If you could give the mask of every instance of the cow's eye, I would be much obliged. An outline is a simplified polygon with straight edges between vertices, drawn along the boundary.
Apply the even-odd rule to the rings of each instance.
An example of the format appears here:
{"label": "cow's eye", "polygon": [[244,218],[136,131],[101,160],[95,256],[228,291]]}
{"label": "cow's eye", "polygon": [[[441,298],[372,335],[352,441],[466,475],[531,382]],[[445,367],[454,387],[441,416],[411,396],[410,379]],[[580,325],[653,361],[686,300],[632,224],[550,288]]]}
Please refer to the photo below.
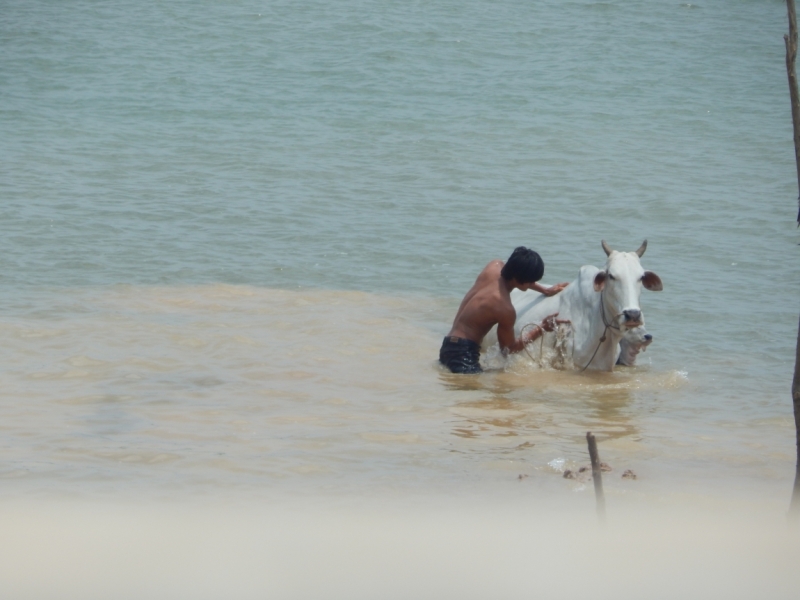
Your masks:
{"label": "cow's eye", "polygon": [[616,278],[610,273],[608,273],[609,278],[612,280],[616,280]]}

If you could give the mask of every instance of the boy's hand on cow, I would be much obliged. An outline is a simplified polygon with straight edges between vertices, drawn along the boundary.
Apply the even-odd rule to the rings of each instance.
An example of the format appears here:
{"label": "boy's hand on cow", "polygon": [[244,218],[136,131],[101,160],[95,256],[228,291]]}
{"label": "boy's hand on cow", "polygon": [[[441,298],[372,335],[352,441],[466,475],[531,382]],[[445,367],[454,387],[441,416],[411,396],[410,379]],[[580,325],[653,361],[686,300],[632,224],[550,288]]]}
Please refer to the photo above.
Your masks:
{"label": "boy's hand on cow", "polygon": [[559,283],[549,287],[550,288],[543,288],[541,292],[545,295],[549,297],[555,295],[561,291],[568,286],[568,282],[562,282],[564,283]]}

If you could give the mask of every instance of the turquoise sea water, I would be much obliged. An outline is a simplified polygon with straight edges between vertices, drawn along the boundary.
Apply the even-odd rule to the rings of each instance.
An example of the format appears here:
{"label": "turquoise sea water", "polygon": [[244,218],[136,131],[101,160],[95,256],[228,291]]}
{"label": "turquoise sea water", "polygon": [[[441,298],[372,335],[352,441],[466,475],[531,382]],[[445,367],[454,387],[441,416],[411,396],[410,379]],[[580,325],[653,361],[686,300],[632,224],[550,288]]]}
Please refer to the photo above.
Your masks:
{"label": "turquoise sea water", "polygon": [[[480,490],[536,474],[556,496],[577,485],[559,478],[564,466],[584,462],[583,434],[596,429],[610,459],[640,471],[640,489],[655,496],[683,487],[701,495],[727,484],[787,499],[795,462],[790,387],[798,313],[797,186],[784,58],[785,6],[781,1],[436,2],[60,2],[8,0],[0,16],[0,327],[3,332],[0,404],[2,494],[208,493],[319,490],[348,493],[378,486],[414,490],[441,483]],[[484,264],[522,244],[537,248],[546,260],[546,281],[572,280],[581,264],[602,264],[601,239],[628,251],[649,239],[643,264],[663,277],[665,291],[642,294],[642,305],[655,341],[635,369],[597,377],[542,370],[522,360],[472,383],[448,379],[434,362],[460,299]]]}

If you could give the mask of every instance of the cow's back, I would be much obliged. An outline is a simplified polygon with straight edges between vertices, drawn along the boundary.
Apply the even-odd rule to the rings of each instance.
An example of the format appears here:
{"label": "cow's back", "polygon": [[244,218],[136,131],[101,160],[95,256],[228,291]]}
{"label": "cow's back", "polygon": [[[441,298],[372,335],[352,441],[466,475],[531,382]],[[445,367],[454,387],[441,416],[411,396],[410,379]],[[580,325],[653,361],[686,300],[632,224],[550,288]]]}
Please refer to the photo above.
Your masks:
{"label": "cow's back", "polygon": [[[548,297],[531,290],[527,291],[513,290],[511,294],[512,303],[516,311],[515,334],[519,336],[523,328],[530,323],[539,323],[546,317],[555,313],[559,314],[558,319],[567,319],[573,322],[573,328],[577,328],[580,332],[588,331],[590,325],[587,321],[586,315],[591,314],[592,304],[598,301],[599,296],[594,290],[594,279],[600,269],[590,265],[582,267],[579,271],[578,277],[564,290],[554,296]],[[482,347],[486,349],[497,343],[496,325],[484,339]]]}
{"label": "cow's back", "polygon": [[516,296],[512,293],[512,301],[517,312],[516,328],[518,332],[526,325],[530,323],[538,323],[551,314],[558,313],[558,318],[571,320],[574,328],[583,329],[586,316],[592,314],[593,307],[598,302],[599,296],[594,289],[594,279],[600,269],[590,265],[582,266],[577,277],[563,292],[551,297],[546,297],[535,292],[515,292]]}

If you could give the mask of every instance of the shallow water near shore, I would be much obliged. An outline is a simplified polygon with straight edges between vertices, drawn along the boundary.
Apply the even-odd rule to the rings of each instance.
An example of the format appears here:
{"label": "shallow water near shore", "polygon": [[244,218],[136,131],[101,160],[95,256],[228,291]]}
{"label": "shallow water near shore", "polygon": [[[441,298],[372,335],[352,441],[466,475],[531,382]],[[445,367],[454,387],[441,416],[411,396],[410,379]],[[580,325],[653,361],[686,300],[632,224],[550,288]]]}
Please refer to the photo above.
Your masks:
{"label": "shallow water near shore", "polygon": [[[590,592],[601,598],[675,597],[701,597],[724,590],[730,598],[750,598],[755,592],[791,599],[797,586],[798,535],[785,519],[792,465],[790,417],[777,408],[753,410],[748,400],[757,390],[716,386],[712,376],[653,365],[677,359],[668,351],[644,353],[641,365],[609,373],[562,371],[539,364],[536,349],[480,376],[457,376],[440,369],[434,357],[441,327],[457,302],[418,295],[390,296],[354,291],[282,290],[226,285],[166,287],[126,285],[100,288],[41,290],[22,299],[3,324],[2,427],[5,461],[2,473],[0,587],[10,596],[22,598],[83,598],[124,597],[215,598],[224,592],[238,597],[363,598],[529,596],[532,590],[561,598]],[[595,432],[605,463],[606,526],[598,524],[586,451],[585,431]],[[47,579],[33,576],[43,563],[50,565]]]}
{"label": "shallow water near shore", "polygon": [[[587,463],[585,432],[591,429],[601,442],[602,458],[616,469],[608,487],[655,494],[757,485],[768,494],[787,494],[792,465],[791,414],[780,409],[754,411],[745,389],[740,398],[732,397],[732,385],[717,386],[710,375],[654,366],[649,356],[669,357],[669,352],[646,351],[638,366],[605,373],[553,369],[534,349],[481,376],[457,376],[444,371],[435,360],[441,329],[454,308],[452,302],[423,296],[386,296],[362,292],[294,291],[220,285],[192,287],[115,286],[110,288],[62,289],[57,299],[48,292],[32,297],[28,307],[4,323],[2,431],[7,455],[3,470],[6,494],[32,493],[40,497],[66,492],[86,497],[138,494],[266,494],[309,493],[358,494],[394,490],[439,492],[454,487],[476,492],[540,477],[561,493],[585,489],[584,483],[563,480],[561,474]],[[619,479],[630,468],[642,478],[634,482]]]}
{"label": "shallow water near shore", "polygon": [[[409,532],[377,542],[373,565],[414,559],[414,548],[435,548],[469,571],[463,590],[441,575],[457,573],[431,554],[407,572],[406,593],[490,597],[489,581],[510,597],[531,595],[522,582],[530,563],[555,596],[565,580],[580,594],[593,576],[604,578],[617,597],[641,597],[643,580],[585,565],[570,538],[621,564],[639,547],[653,550],[638,563],[653,594],[709,596],[699,573],[690,592],[672,587],[682,573],[708,571],[730,597],[785,597],[796,580],[784,559],[798,556],[783,534],[796,457],[790,389],[800,304],[796,177],[784,59],[785,3],[780,0],[471,2],[122,2],[9,0],[0,17],[0,334],[0,520],[6,533],[0,585],[14,581],[14,597],[108,597],[115,580],[68,579],[71,568],[106,556],[137,597],[152,597],[146,584],[159,530],[180,557],[161,573],[175,573],[165,598],[192,594],[194,569],[207,571],[208,597],[226,585],[244,595],[264,592],[263,578],[235,588],[228,573],[256,573],[251,556],[265,556],[275,569],[303,563],[297,552],[282,561],[258,541],[266,530],[323,549],[308,562],[324,570],[326,556],[351,547],[353,562],[332,562],[331,597],[390,596],[372,579],[356,590],[357,563],[371,560],[367,535],[336,545],[344,530]],[[600,373],[553,369],[548,347],[498,362],[480,376],[449,375],[435,361],[461,299],[484,264],[524,244],[540,251],[546,264],[545,283],[573,280],[582,264],[603,265],[602,238],[617,250],[634,250],[647,238],[642,264],[662,277],[664,292],[642,292],[641,304],[653,343],[633,367]],[[594,498],[590,480],[562,476],[587,465],[586,431],[599,439],[611,533],[623,541],[606,555],[594,542]],[[36,587],[35,556],[66,557],[61,588]],[[318,597],[321,589],[293,574],[271,596]],[[243,566],[214,570],[214,548],[226,548]],[[208,543],[191,552],[192,531],[208,531]],[[143,537],[106,537],[128,525]],[[30,537],[42,521],[54,536]]]}

